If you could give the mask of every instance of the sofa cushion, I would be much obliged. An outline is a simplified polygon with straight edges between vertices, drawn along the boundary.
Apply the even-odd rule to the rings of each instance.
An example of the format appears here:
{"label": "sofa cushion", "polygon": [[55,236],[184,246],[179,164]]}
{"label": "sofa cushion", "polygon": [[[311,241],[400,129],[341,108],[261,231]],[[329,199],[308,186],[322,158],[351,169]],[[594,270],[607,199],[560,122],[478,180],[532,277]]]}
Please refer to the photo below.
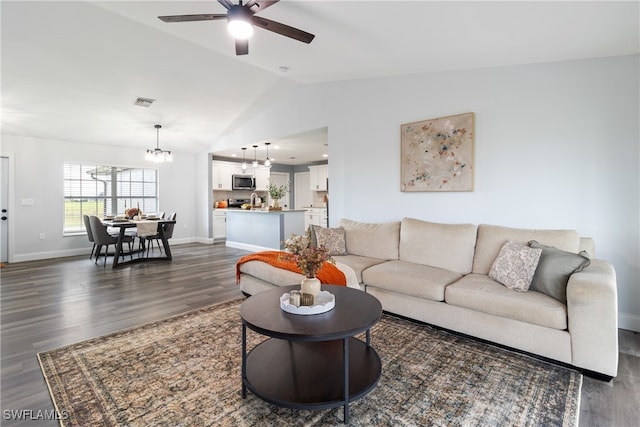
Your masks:
{"label": "sofa cushion", "polygon": [[[243,290],[242,282],[248,277],[253,278],[261,282],[265,282],[275,286],[299,285],[305,277],[301,274],[285,269],[275,267],[265,262],[254,260],[240,264],[241,280],[241,289]],[[345,276],[347,287],[362,289],[359,284],[355,270],[346,264],[336,261],[335,265]]]}
{"label": "sofa cushion", "polygon": [[331,256],[343,255],[347,255],[345,236],[345,231],[342,227],[334,228],[327,228],[315,225],[314,224],[312,230],[315,237],[316,246],[323,246]]}
{"label": "sofa cushion", "polygon": [[401,223],[400,234],[399,259],[405,261],[451,270],[463,274],[471,273],[476,239],[476,226],[471,224],[445,224],[435,223],[409,218],[404,218]]}
{"label": "sofa cushion", "polygon": [[585,251],[581,251],[579,254],[563,251],[559,249],[541,244],[536,241],[530,241],[528,245],[532,248],[539,248],[542,252],[540,261],[535,273],[530,289],[544,293],[566,304],[567,300],[566,295],[566,289],[569,278],[572,273],[581,271],[589,265],[590,261],[588,255]]}
{"label": "sofa cushion", "polygon": [[567,330],[567,307],[557,300],[539,292],[534,291],[524,292],[515,292],[492,280],[487,275],[475,274],[470,274],[448,286],[445,292],[445,303],[489,314],[560,330]]}
{"label": "sofa cushion", "polygon": [[593,238],[589,237],[580,237],[579,251],[585,251],[588,255],[589,258],[594,259],[596,258],[595,247],[595,242]]}
{"label": "sofa cushion", "polygon": [[398,259],[398,248],[400,237],[400,222],[380,223],[367,223],[354,221],[346,219],[342,219],[339,225],[345,229],[346,235],[346,249],[349,254],[381,259],[385,260]]}
{"label": "sofa cushion", "polygon": [[522,292],[526,292],[529,288],[533,279],[542,251],[540,248],[533,248],[526,245],[519,244],[508,240],[502,247],[491,268],[489,274],[489,278],[495,280],[510,289]]}
{"label": "sofa cushion", "polygon": [[385,260],[354,255],[348,255],[344,256],[332,256],[337,265],[341,263],[346,265],[352,268],[356,276],[359,284],[363,282],[362,274],[363,270],[375,265],[385,262]]}
{"label": "sofa cushion", "polygon": [[241,273],[250,275],[269,283],[279,286],[284,286],[300,284],[304,277],[303,275],[289,270],[274,267],[264,261],[253,260],[240,264],[240,271]]}
{"label": "sofa cushion", "polygon": [[363,282],[367,288],[374,287],[384,289],[402,294],[435,301],[444,301],[445,291],[446,286],[462,277],[462,275],[456,272],[435,267],[427,266],[400,260],[395,260],[376,265],[365,270],[362,272]]}
{"label": "sofa cushion", "polygon": [[544,230],[511,228],[491,225],[482,224],[478,226],[477,239],[472,272],[475,273],[488,275],[492,265],[506,239],[519,243],[524,244],[531,240],[535,240],[545,245],[552,246],[567,251],[577,253],[579,248],[580,240],[577,232],[573,230]]}

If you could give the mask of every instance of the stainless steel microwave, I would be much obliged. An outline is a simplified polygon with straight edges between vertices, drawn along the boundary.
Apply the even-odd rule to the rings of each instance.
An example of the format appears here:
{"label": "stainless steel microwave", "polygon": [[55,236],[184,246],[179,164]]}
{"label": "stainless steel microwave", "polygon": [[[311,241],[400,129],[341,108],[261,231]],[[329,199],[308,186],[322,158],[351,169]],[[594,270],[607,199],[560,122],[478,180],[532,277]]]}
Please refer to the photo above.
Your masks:
{"label": "stainless steel microwave", "polygon": [[255,179],[252,175],[248,175],[232,175],[232,190],[256,190]]}

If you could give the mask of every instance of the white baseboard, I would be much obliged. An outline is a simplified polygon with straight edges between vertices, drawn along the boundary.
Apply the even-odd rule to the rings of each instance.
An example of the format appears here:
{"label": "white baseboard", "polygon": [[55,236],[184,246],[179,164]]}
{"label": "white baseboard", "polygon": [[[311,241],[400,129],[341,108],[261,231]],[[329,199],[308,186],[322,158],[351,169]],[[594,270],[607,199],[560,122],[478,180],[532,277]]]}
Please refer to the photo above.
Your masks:
{"label": "white baseboard", "polygon": [[[9,262],[14,263],[39,260],[66,257],[84,255],[88,257],[91,252],[91,246],[83,248],[76,248],[43,252],[37,252],[14,255]],[[173,246],[191,243],[213,244],[214,240],[210,238],[187,237],[189,238],[172,238],[169,245]]]}
{"label": "white baseboard", "polygon": [[252,252],[267,251],[280,250],[278,249],[270,248],[253,245],[227,240],[225,243],[226,246],[229,247],[246,250]]}
{"label": "white baseboard", "polygon": [[191,237],[187,238],[171,238],[169,242],[171,246],[186,244],[191,243],[213,244],[213,239],[208,238],[194,237]]}
{"label": "white baseboard", "polygon": [[213,238],[202,238],[198,237],[193,240],[193,242],[197,243],[206,244],[214,244],[214,242],[215,242]]}
{"label": "white baseboard", "polygon": [[56,258],[73,256],[84,255],[88,258],[91,251],[91,247],[86,248],[78,248],[52,251],[31,253],[15,255],[12,258],[9,262],[14,263],[22,262],[39,260]]}
{"label": "white baseboard", "polygon": [[640,332],[640,316],[628,313],[618,312],[618,328],[638,332]]}

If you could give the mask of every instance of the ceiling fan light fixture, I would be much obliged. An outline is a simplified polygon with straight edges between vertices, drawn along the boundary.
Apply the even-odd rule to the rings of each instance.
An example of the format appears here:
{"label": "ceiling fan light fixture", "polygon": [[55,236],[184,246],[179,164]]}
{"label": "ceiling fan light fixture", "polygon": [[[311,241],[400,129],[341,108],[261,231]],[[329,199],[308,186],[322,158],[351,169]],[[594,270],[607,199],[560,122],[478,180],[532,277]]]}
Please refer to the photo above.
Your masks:
{"label": "ceiling fan light fixture", "polygon": [[228,20],[228,25],[227,27],[230,34],[237,40],[245,40],[250,38],[253,34],[253,26],[251,20],[251,14],[244,8],[240,6],[235,6],[229,9],[227,16]]}
{"label": "ceiling fan light fixture", "polygon": [[[234,4],[231,0],[217,0],[226,10],[225,14],[214,13],[202,14],[176,15],[158,16],[161,21],[168,23],[221,20],[226,20],[228,29],[235,40],[236,55],[248,55],[248,40],[254,31],[253,27],[258,27],[271,32],[308,44],[314,39],[315,35],[288,25],[255,15],[257,13],[279,2],[281,0],[247,0],[243,5],[243,0],[239,0],[238,4]],[[282,73],[287,71],[281,68]]]}

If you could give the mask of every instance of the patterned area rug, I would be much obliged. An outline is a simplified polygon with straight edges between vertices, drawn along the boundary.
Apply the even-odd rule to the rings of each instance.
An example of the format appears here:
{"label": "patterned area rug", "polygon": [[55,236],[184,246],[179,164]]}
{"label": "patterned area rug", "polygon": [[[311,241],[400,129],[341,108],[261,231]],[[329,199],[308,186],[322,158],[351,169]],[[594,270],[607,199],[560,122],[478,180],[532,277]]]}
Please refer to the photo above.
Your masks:
{"label": "patterned area rug", "polygon": [[[342,424],[343,408],[314,411],[299,411],[273,406],[248,393],[246,400],[241,398],[241,323],[239,313],[240,300],[236,300],[39,354],[40,363],[56,408],[66,419],[60,422],[65,426],[148,426],[152,425],[189,426],[225,425],[234,426],[288,425],[330,426]],[[385,315],[372,330],[372,343],[382,359],[382,375],[375,390],[350,405],[350,426],[450,426],[454,425],[577,426],[582,375],[574,371],[408,321]],[[265,338],[248,330],[248,349]]]}

